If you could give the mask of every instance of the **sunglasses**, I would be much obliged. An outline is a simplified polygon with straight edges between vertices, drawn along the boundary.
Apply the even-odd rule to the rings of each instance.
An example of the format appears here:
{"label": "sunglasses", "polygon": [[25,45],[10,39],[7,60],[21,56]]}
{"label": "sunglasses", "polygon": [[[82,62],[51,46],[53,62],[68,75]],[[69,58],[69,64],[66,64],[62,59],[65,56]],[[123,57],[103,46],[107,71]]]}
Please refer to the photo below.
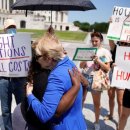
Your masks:
{"label": "sunglasses", "polygon": [[35,55],[35,59],[37,60],[42,57],[44,56],[40,55]]}

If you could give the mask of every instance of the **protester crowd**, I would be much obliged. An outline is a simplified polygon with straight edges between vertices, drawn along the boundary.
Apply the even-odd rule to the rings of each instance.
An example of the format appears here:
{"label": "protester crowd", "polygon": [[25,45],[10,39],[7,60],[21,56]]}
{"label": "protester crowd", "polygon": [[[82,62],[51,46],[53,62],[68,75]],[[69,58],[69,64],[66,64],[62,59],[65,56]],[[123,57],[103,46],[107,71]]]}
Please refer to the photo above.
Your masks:
{"label": "protester crowd", "polygon": [[[110,50],[105,49],[102,45],[103,41],[103,35],[99,32],[91,32],[91,38],[92,48],[96,48],[96,53],[91,57],[93,61],[81,61],[79,66],[82,71],[80,73],[77,67],[72,60],[70,60],[60,41],[55,35],[52,27],[50,27],[43,37],[32,43],[32,59],[27,77],[8,77],[0,76],[0,91],[1,107],[4,126],[5,130],[73,130],[87,130],[87,125],[84,118],[82,111],[84,101],[87,95],[87,92],[91,92],[93,100],[94,110],[95,115],[94,128],[96,130],[100,130],[101,128],[99,121],[101,106],[100,102],[102,93],[104,90],[108,91],[110,113],[104,117],[104,120],[113,120],[115,92],[117,95],[118,111],[119,119],[117,127],[117,130],[124,130],[128,118],[130,114],[130,102],[128,101],[130,97],[130,89],[125,89],[125,85],[120,88],[117,86],[110,86],[111,80],[112,80],[113,68],[119,64],[115,64],[116,50],[117,46],[129,46],[129,43],[119,42],[121,41],[116,42],[111,40],[109,42]],[[14,19],[6,19],[4,25],[4,33],[16,35],[16,25]],[[11,108],[12,94],[16,95],[15,96],[17,105],[11,117]]]}

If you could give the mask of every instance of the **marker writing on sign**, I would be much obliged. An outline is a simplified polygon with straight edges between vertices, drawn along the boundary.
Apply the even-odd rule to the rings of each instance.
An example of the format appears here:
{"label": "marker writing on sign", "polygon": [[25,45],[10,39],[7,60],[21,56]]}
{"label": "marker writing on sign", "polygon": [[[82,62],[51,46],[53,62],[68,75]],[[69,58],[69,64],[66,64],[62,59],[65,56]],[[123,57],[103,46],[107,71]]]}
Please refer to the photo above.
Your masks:
{"label": "marker writing on sign", "polygon": [[26,52],[26,47],[23,45],[19,47],[15,46],[14,43],[14,36],[6,35],[8,36],[3,35],[1,36],[0,34],[0,58],[4,58],[8,57],[12,58],[10,57],[16,57],[25,56],[26,55],[25,50]]}
{"label": "marker writing on sign", "polygon": [[129,72],[125,72],[123,71],[117,70],[116,75],[116,80],[126,80],[126,81],[130,80],[130,73]]}
{"label": "marker writing on sign", "polygon": [[130,52],[124,52],[124,60],[130,60]]}
{"label": "marker writing on sign", "polygon": [[128,17],[126,16],[130,15],[130,9],[126,8],[115,7],[113,10],[113,15],[123,16]]}

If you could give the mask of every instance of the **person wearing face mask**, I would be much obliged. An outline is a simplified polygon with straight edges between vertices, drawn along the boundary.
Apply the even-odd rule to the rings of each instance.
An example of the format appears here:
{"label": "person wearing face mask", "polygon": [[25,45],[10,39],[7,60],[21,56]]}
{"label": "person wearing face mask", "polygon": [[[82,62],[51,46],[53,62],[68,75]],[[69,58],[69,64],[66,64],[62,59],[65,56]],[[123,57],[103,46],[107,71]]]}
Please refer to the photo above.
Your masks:
{"label": "person wearing face mask", "polygon": [[[23,100],[24,96],[24,89],[23,87],[26,82],[26,77],[8,77],[0,76],[0,92],[1,106],[2,116],[5,130],[12,130],[11,112],[12,95],[13,93],[16,101],[16,104],[18,104]],[[4,30],[5,34],[11,34],[15,35],[16,33],[16,24],[14,20],[12,19],[6,19],[4,22]]]}
{"label": "person wearing face mask", "polygon": [[12,19],[6,19],[4,23],[4,32],[7,34],[16,34],[16,24],[14,20]]}

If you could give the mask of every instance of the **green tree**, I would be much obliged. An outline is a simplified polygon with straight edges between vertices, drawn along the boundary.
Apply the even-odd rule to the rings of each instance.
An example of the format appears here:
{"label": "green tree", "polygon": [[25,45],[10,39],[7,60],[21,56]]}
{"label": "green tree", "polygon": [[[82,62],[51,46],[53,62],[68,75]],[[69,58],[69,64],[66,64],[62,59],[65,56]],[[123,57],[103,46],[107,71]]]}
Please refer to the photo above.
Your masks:
{"label": "green tree", "polygon": [[79,28],[83,31],[89,31],[90,25],[89,23],[85,22],[83,24],[82,22]]}
{"label": "green tree", "polygon": [[75,26],[80,27],[80,23],[81,24],[79,21],[75,21],[73,22]]}
{"label": "green tree", "polygon": [[107,33],[109,25],[109,23],[103,22],[100,23],[96,22],[95,23],[91,25],[87,22],[84,22],[74,21],[74,25],[78,27],[79,27],[80,30],[85,31],[95,31],[103,33]]}
{"label": "green tree", "polygon": [[96,22],[90,26],[90,30],[92,31],[92,30],[103,33],[107,33],[108,27],[109,27],[109,23],[104,23],[106,22],[98,23]]}

